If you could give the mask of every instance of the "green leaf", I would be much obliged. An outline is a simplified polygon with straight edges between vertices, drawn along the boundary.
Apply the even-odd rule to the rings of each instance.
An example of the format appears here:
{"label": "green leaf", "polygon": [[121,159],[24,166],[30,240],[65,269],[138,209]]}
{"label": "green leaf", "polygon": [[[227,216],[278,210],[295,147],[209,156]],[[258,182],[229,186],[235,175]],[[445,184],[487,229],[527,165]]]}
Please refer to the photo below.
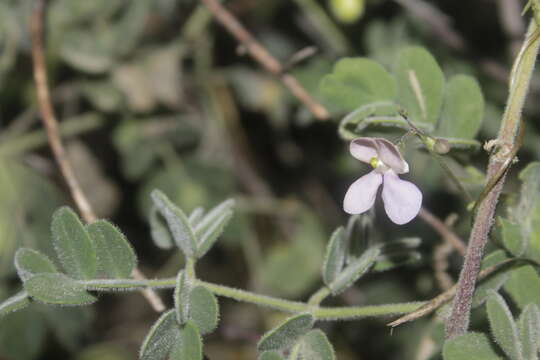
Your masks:
{"label": "green leaf", "polygon": [[521,342],[523,346],[523,360],[538,360],[538,347],[540,343],[540,311],[535,304],[528,304],[521,314],[518,323]]}
{"label": "green leaf", "polygon": [[[207,227],[198,237],[198,247],[197,254],[199,258],[203,257],[212,247],[222,233],[232,217],[233,213],[232,208],[229,208],[224,211],[219,214],[219,215],[210,226]],[[201,222],[204,222],[204,218]]]}
{"label": "green leaf", "polygon": [[69,277],[63,274],[57,273],[45,273],[41,274],[37,274],[31,277],[24,282],[24,287],[30,297],[47,304],[72,305],[87,305],[96,301],[96,298],[88,293],[84,285]]}
{"label": "green leaf", "polygon": [[445,342],[443,350],[443,360],[493,360],[502,359],[494,350],[486,335],[481,333],[470,332]]}
{"label": "green leaf", "polygon": [[522,359],[521,355],[522,347],[517,327],[510,311],[502,296],[493,291],[487,301],[487,312],[491,330],[491,332],[495,340],[505,353],[513,360],[518,360]]}
{"label": "green leaf", "polygon": [[540,199],[540,162],[532,162],[524,169],[519,173],[519,178],[522,182],[520,198],[520,201],[517,207],[512,213],[514,222],[518,223],[532,215],[533,209],[537,204]]}
{"label": "green leaf", "polygon": [[428,51],[420,47],[407,47],[399,52],[394,72],[397,81],[399,102],[408,113],[413,122],[428,124],[434,128],[437,123],[440,113],[443,99],[444,81],[444,76],[436,61]]}
{"label": "green leaf", "polygon": [[302,341],[301,349],[302,359],[319,360],[334,360],[336,359],[333,348],[331,344],[325,334],[319,329],[314,329],[305,335]]}
{"label": "green leaf", "polygon": [[348,112],[356,109],[364,105],[377,102],[386,102],[393,101],[396,96],[396,86],[394,78],[379,64],[371,60],[364,58],[345,58],[338,61],[335,65],[332,73],[323,78],[320,85],[320,92],[330,107],[331,108],[341,112]]}
{"label": "green leaf", "polygon": [[442,115],[435,134],[439,136],[453,138],[473,139],[477,134],[482,122],[484,114],[484,100],[482,92],[478,83],[475,78],[467,75],[456,75],[451,78],[446,86],[444,100]]}
{"label": "green leaf", "polygon": [[97,262],[95,245],[92,241],[83,225],[76,214],[69,207],[62,207],[53,214],[52,225],[53,243],[58,257],[68,275],[76,279],[94,279],[97,269]]}
{"label": "green leaf", "polygon": [[314,317],[310,314],[300,314],[289,318],[281,324],[264,335],[259,342],[258,347],[258,351],[277,350],[285,349],[296,343],[297,340],[308,332],[312,327],[314,323]]}
{"label": "green leaf", "polygon": [[508,292],[512,299],[520,309],[524,309],[528,304],[533,303],[540,307],[540,278],[538,274],[532,266],[524,266],[510,271],[510,277],[504,285],[504,289]]}
{"label": "green leaf", "polygon": [[278,353],[274,351],[266,351],[262,353],[261,353],[257,360],[283,360],[284,358]]}
{"label": "green leaf", "polygon": [[173,246],[173,240],[170,232],[168,228],[162,219],[158,209],[154,206],[152,206],[150,211],[149,218],[149,222],[151,230],[151,236],[156,246],[162,249],[171,249]]}
{"label": "green leaf", "polygon": [[197,247],[197,243],[193,229],[192,229],[184,212],[170,201],[165,194],[158,190],[154,190],[151,194],[152,199],[155,205],[166,220],[170,230],[177,245],[184,253],[188,257],[194,257]]}
{"label": "green leaf", "polygon": [[103,220],[99,220],[91,224],[86,227],[88,233],[96,245],[96,250],[98,261],[98,271],[110,278],[128,278],[137,264],[137,259],[133,248],[126,238],[114,225],[107,221]]}
{"label": "green leaf", "polygon": [[195,228],[199,222],[203,219],[204,214],[204,210],[202,207],[198,207],[194,209],[193,210],[190,214],[189,213],[188,220],[189,222],[192,227]]}
{"label": "green leaf", "polygon": [[158,320],[154,324],[147,335],[141,347],[139,356],[141,360],[159,360],[166,359],[174,345],[180,341],[180,329],[176,319],[175,310],[173,309],[162,314]]}
{"label": "green leaf", "polygon": [[177,322],[182,325],[188,321],[191,306],[190,301],[190,294],[191,290],[190,285],[184,271],[180,271],[177,276],[176,285],[174,292],[174,302]]}
{"label": "green leaf", "polygon": [[202,340],[198,328],[193,322],[189,321],[180,329],[180,340],[176,343],[171,352],[169,359],[172,360],[203,360],[202,345]]}
{"label": "green leaf", "polygon": [[97,74],[102,73],[110,69],[114,64],[114,50],[112,41],[115,40],[105,31],[93,31],[73,29],[62,34],[63,38],[60,50],[60,54],[67,63],[78,70],[92,74]]}
{"label": "green leaf", "polygon": [[213,293],[211,292],[203,286],[195,286],[191,291],[189,295],[189,300],[190,306],[189,313],[189,317],[196,325],[202,335],[210,333],[216,329],[219,319],[219,309],[217,300]]}
{"label": "green leaf", "polygon": [[337,278],[337,277],[342,270],[345,262],[347,249],[346,248],[347,243],[345,235],[346,235],[343,227],[339,227],[332,235],[328,244],[324,261],[323,266],[322,276],[325,284],[328,285]]}
{"label": "green leaf", "polygon": [[30,300],[27,293],[25,291],[21,291],[15,295],[3,301],[0,305],[0,318],[8,314],[24,308],[30,303]]}
{"label": "green leaf", "polygon": [[501,217],[498,218],[498,223],[501,229],[501,233],[504,246],[510,253],[516,257],[519,257],[523,255],[527,248],[527,237],[522,235],[522,227],[518,224],[511,222],[511,221]]}
{"label": "green leaf", "polygon": [[332,283],[328,285],[334,295],[339,294],[350,286],[369,270],[375,263],[380,253],[380,247],[373,247],[366,250],[362,256],[352,261],[336,278]]}
{"label": "green leaf", "polygon": [[45,255],[35,250],[27,248],[20,248],[15,255],[15,265],[19,278],[24,282],[30,277],[35,274],[42,273],[57,273],[58,271],[56,267],[52,261]]}
{"label": "green leaf", "polygon": [[221,218],[234,209],[235,203],[234,199],[227,199],[221,203],[216,206],[205,215],[201,218],[202,214],[195,213],[190,215],[191,217],[193,214],[193,221],[196,223],[194,227],[194,231],[196,235],[199,239],[207,232],[209,228]]}

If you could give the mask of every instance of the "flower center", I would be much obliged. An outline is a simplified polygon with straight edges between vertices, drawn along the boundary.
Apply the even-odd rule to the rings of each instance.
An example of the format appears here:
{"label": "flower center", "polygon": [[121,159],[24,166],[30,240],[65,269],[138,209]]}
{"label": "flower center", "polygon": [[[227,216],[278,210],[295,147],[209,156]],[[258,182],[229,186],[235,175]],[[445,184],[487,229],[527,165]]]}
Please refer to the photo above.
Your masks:
{"label": "flower center", "polygon": [[390,168],[383,162],[376,157],[372,157],[369,162],[369,163],[373,168],[373,169],[379,173],[383,173],[389,170]]}

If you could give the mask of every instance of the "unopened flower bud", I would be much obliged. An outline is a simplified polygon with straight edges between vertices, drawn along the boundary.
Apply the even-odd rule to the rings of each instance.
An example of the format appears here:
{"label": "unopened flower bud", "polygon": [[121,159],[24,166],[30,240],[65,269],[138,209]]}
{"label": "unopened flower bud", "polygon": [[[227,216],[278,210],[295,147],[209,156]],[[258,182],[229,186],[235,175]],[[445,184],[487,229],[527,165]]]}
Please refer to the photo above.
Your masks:
{"label": "unopened flower bud", "polygon": [[445,154],[449,152],[451,148],[449,141],[445,139],[439,138],[437,138],[433,146],[433,149],[436,153],[441,154]]}

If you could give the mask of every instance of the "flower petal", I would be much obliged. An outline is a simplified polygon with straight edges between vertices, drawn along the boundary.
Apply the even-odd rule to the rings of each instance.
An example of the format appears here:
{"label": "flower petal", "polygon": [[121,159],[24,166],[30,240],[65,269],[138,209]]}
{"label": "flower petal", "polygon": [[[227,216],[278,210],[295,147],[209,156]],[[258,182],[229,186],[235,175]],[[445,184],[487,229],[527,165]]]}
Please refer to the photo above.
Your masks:
{"label": "flower petal", "polygon": [[357,180],[350,186],[345,195],[343,207],[345,212],[352,214],[359,214],[368,210],[373,206],[376,197],[377,191],[383,180],[383,176],[375,171],[373,171],[363,176]]}
{"label": "flower petal", "polygon": [[401,225],[409,222],[417,215],[421,207],[422,199],[422,194],[416,185],[410,182],[402,180],[393,171],[389,171],[384,174],[384,182],[382,196],[386,212],[389,218],[396,224]]}
{"label": "flower petal", "polygon": [[409,167],[406,161],[402,157],[401,153],[394,144],[387,140],[383,138],[376,138],[375,141],[377,146],[377,150],[378,156],[382,162],[393,170],[397,174],[401,174],[409,172]]}
{"label": "flower petal", "polygon": [[373,157],[377,157],[378,155],[376,142],[374,138],[357,138],[352,140],[350,144],[350,151],[351,155],[361,161],[366,163],[370,163],[370,161]]}

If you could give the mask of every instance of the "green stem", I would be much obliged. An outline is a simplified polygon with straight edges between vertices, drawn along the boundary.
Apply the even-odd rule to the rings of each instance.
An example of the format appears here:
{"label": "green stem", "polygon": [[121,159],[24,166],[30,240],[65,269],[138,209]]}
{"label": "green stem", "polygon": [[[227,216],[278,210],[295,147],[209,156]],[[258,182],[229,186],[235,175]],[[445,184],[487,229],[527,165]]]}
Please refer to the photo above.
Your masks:
{"label": "green stem", "polygon": [[314,306],[319,305],[326,297],[330,295],[331,291],[328,287],[324,286],[325,287],[322,287],[316,292],[312,295],[308,301],[308,304]]}
{"label": "green stem", "polygon": [[[292,313],[297,313],[310,312],[319,320],[346,320],[364,317],[397,315],[412,312],[426,303],[420,302],[366,306],[348,307],[313,307],[313,303],[307,303],[287,300],[269,296],[258,294],[243,290],[221,285],[211,283],[200,280],[195,280],[193,285],[202,285],[216,295],[233,299],[239,301],[268,307],[285,312]],[[80,281],[88,290],[95,291],[134,291],[144,288],[174,288],[176,284],[176,278],[137,280],[129,279],[104,279]],[[326,296],[327,288],[323,288],[314,294],[310,301],[317,301],[313,299],[321,299]]]}

